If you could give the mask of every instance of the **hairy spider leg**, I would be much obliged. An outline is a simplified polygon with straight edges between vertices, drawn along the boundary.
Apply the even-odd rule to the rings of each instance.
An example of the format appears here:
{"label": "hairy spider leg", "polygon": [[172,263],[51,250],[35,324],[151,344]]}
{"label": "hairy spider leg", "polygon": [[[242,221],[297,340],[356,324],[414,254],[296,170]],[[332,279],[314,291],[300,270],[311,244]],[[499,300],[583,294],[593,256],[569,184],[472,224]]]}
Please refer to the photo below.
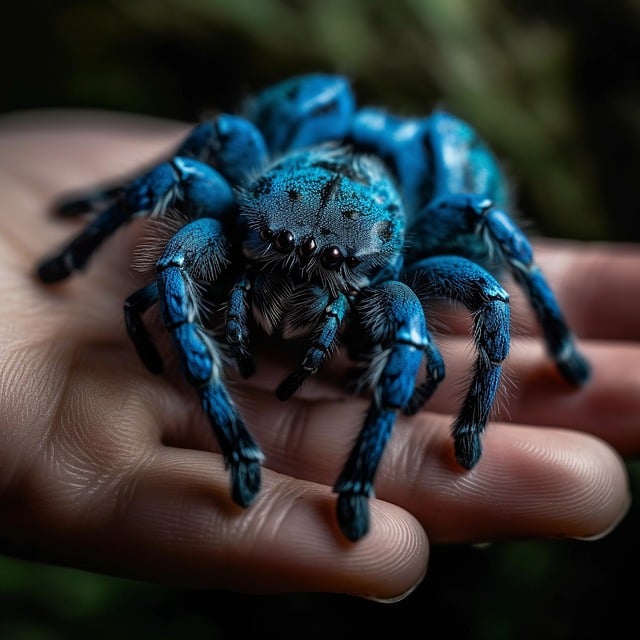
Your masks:
{"label": "hairy spider leg", "polygon": [[168,243],[156,266],[159,302],[163,323],[171,335],[188,380],[199,393],[201,403],[209,419],[222,451],[227,466],[230,470],[233,501],[244,507],[249,506],[259,492],[261,480],[260,464],[264,456],[241,418],[224,384],[224,361],[218,345],[212,335],[205,330],[200,318],[203,305],[202,293],[198,285],[199,280],[212,281],[217,278],[226,260],[227,245],[221,223],[211,218],[202,218],[188,224],[175,234]]}
{"label": "hairy spider leg", "polygon": [[483,228],[507,265],[514,278],[524,290],[534,311],[537,316],[545,338],[548,351],[559,371],[567,381],[576,386],[582,385],[590,378],[590,365],[582,353],[577,349],[575,336],[569,328],[558,303],[543,273],[534,261],[533,251],[527,238],[506,213],[498,208],[491,207],[483,213]]}
{"label": "hairy spider leg", "polygon": [[232,209],[234,200],[232,188],[219,172],[206,164],[189,158],[176,157],[169,162],[163,163],[144,175],[137,178],[123,189],[122,196],[116,203],[100,213],[73,239],[58,253],[40,263],[37,269],[38,276],[45,282],[54,282],[66,278],[74,271],[83,269],[97,248],[123,224],[135,218],[158,216],[164,214],[166,210],[180,201],[185,215],[194,218],[207,215],[219,217]]}
{"label": "hairy spider leg", "polygon": [[[259,130],[250,122],[243,117],[222,113],[193,127],[166,160],[176,157],[190,158],[208,164],[216,169],[234,186],[242,184],[247,178],[255,174],[265,166],[268,155],[266,144]],[[52,212],[56,217],[67,218],[99,212],[114,204],[122,195],[126,185],[119,184],[114,186],[106,186],[83,190],[76,194],[68,194],[53,205]],[[146,174],[154,168],[150,167],[148,171],[140,172]]]}
{"label": "hairy spider leg", "polygon": [[403,408],[403,412],[407,415],[413,415],[418,412],[431,397],[445,376],[445,366],[443,358],[438,349],[429,331],[425,329],[425,343],[423,349],[425,353],[426,373],[424,381],[415,387],[414,392],[407,405]]}
{"label": "hairy spider leg", "polygon": [[309,74],[288,79],[266,89],[247,102],[245,109],[245,116],[259,128],[273,157],[277,157],[285,151],[299,149],[330,141],[341,141],[347,134],[355,108],[355,99],[349,82],[345,77],[327,74]]}
{"label": "hairy spider leg", "polygon": [[[444,378],[446,373],[444,360],[429,330],[425,328],[425,342],[423,346],[425,357],[425,376],[423,381],[415,387],[414,391],[408,403],[403,409],[404,415],[414,415],[422,408],[435,392]],[[357,393],[368,387],[371,369],[377,363],[379,354],[379,345],[371,344],[363,345],[360,336],[360,344],[352,345],[349,352],[351,358],[360,364],[351,368],[347,374],[347,387]]]}
{"label": "hairy spider leg", "polygon": [[401,117],[376,107],[366,107],[357,111],[353,119],[347,141],[353,143],[360,151],[373,153],[382,159],[392,171],[398,182],[406,214],[410,224],[412,212],[418,211],[421,205],[430,199],[434,191],[435,184],[433,148],[429,141],[429,132],[425,119]]}
{"label": "hairy spider leg", "polygon": [[367,108],[359,111],[354,119],[350,136],[359,148],[373,150],[387,162],[398,179],[408,211],[407,254],[410,261],[432,254],[455,253],[479,262],[507,268],[526,293],[541,325],[549,353],[561,374],[573,385],[582,385],[590,376],[590,366],[576,347],[575,337],[569,328],[553,293],[541,271],[535,263],[531,246],[525,235],[504,211],[509,199],[507,184],[495,156],[470,125],[443,111],[421,119],[399,117],[379,109]]}
{"label": "hairy spider leg", "polygon": [[239,186],[258,173],[267,164],[268,154],[266,143],[261,133],[254,124],[242,117],[221,113],[212,119],[201,123],[193,128],[176,150],[175,155],[192,158],[208,164],[218,170],[229,182],[232,186]]}
{"label": "hairy spider leg", "polygon": [[226,339],[230,349],[232,357],[236,360],[240,374],[247,379],[255,372],[255,363],[249,346],[249,325],[248,314],[249,308],[248,299],[251,286],[251,281],[247,272],[243,272],[237,279],[230,291],[228,307],[226,318]]}
{"label": "hairy spider leg", "polygon": [[[575,385],[582,385],[589,379],[590,367],[584,356],[578,351],[574,334],[569,328],[557,301],[546,279],[534,260],[534,252],[528,239],[511,218],[500,208],[495,207],[491,200],[481,196],[458,194],[447,194],[434,199],[425,210],[418,225],[411,229],[411,233],[421,238],[422,249],[427,253],[438,248],[452,246],[454,242],[459,244],[458,251],[480,260],[486,259],[508,269],[516,281],[524,290],[540,324],[550,356],[565,379]],[[465,237],[464,244],[459,243]]]}
{"label": "hairy spider leg", "polygon": [[378,287],[367,289],[364,296],[357,306],[363,327],[373,343],[379,343],[383,350],[373,372],[373,399],[360,432],[340,475],[334,486],[334,491],[338,493],[337,516],[340,528],[348,539],[355,541],[365,535],[369,529],[369,514],[368,499],[373,493],[373,482],[383,453],[392,431],[398,412],[409,404],[413,395],[416,377],[425,353],[429,348],[429,338],[422,306],[416,294],[406,285],[397,281],[388,281]]}
{"label": "hairy spider leg", "polygon": [[140,289],[126,298],[124,305],[124,312],[126,329],[139,357],[148,370],[154,374],[160,374],[163,370],[162,360],[142,319],[142,314],[159,301],[158,285],[156,280],[150,284]]}
{"label": "hairy spider leg", "polygon": [[508,354],[510,343],[510,311],[508,294],[491,274],[478,264],[461,256],[446,255],[426,258],[410,265],[406,273],[414,279],[417,293],[424,305],[432,299],[450,300],[462,303],[473,315],[473,335],[477,356],[472,379],[452,429],[457,460],[466,469],[472,468],[481,456],[482,448],[480,436],[484,431],[500,383],[502,364]]}
{"label": "hairy spider leg", "polygon": [[[427,327],[425,325],[423,348],[425,356],[425,378],[420,384],[416,385],[412,396],[402,412],[408,415],[412,415],[418,412],[435,392],[438,386],[445,376],[445,363],[435,341]],[[362,332],[359,324],[348,335],[350,344],[349,349],[350,358],[362,364],[351,369],[347,375],[347,385],[357,392],[365,388],[368,384],[372,369],[376,366],[380,343],[379,339],[373,341]],[[392,280],[399,279],[402,273],[403,261],[402,255],[398,255],[394,260],[390,261],[380,273],[376,275],[371,284],[373,286]],[[423,310],[426,320],[426,310],[423,306]],[[408,284],[413,289],[413,284]]]}
{"label": "hairy spider leg", "polygon": [[96,212],[114,204],[122,194],[123,190],[122,185],[110,187],[100,187],[93,190],[84,190],[76,195],[70,194],[54,204],[52,210],[53,214],[57,217],[64,218],[68,218],[75,217]]}
{"label": "hairy spider leg", "polygon": [[[328,356],[335,343],[341,325],[349,309],[349,304],[347,298],[344,294],[339,293],[333,298],[328,300],[321,313],[304,357],[299,367],[280,383],[276,391],[277,397],[281,400],[287,400],[302,384],[308,377],[316,373],[318,369]],[[317,294],[317,300],[323,300],[327,298],[326,292],[318,289]]]}

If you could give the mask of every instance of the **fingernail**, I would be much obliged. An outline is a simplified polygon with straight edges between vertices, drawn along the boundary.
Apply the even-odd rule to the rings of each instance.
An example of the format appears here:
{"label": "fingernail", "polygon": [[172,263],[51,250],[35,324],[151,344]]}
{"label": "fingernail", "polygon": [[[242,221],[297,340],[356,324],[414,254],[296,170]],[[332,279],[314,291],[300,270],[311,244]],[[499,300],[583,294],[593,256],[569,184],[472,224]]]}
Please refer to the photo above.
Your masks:
{"label": "fingernail", "polygon": [[401,601],[405,599],[417,589],[423,581],[427,573],[426,568],[424,572],[414,585],[413,585],[406,591],[399,595],[390,597],[381,597],[371,594],[353,594],[359,597],[374,602],[385,604],[393,604]]}

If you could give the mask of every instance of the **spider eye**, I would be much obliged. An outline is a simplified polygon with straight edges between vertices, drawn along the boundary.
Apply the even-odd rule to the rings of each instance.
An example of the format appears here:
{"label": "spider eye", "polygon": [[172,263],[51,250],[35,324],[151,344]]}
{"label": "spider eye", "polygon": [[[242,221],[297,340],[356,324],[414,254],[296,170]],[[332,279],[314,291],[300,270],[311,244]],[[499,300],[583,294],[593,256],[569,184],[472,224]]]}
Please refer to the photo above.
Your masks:
{"label": "spider eye", "polygon": [[259,234],[260,239],[264,241],[268,241],[272,239],[273,237],[273,232],[269,229],[265,227],[260,229]]}
{"label": "spider eye", "polygon": [[357,267],[360,263],[360,261],[357,257],[353,256],[348,256],[345,261],[348,267],[353,269],[353,268]]}
{"label": "spider eye", "polygon": [[315,241],[313,237],[308,237],[310,238],[305,239],[300,246],[300,255],[304,258],[309,258],[315,251],[317,246]]}
{"label": "spider eye", "polygon": [[294,245],[294,239],[293,234],[289,231],[285,229],[280,231],[275,237],[274,242],[274,246],[276,250],[282,253],[289,253],[293,249]]}
{"label": "spider eye", "polygon": [[329,246],[324,248],[321,254],[321,262],[324,267],[330,269],[338,269],[342,264],[344,260],[344,256],[338,246]]}

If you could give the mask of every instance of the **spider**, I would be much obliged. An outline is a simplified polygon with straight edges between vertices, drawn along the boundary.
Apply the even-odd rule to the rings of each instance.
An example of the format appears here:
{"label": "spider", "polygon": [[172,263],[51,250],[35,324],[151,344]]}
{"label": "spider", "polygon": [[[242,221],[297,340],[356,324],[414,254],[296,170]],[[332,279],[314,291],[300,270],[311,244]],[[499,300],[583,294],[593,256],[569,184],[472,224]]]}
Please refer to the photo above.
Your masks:
{"label": "spider", "polygon": [[440,109],[425,117],[403,117],[373,106],[358,107],[348,77],[316,72],[287,79],[249,97],[239,115],[222,113],[194,127],[167,161],[141,173],[126,185],[93,189],[58,204],[59,217],[93,213],[85,229],[57,252],[38,263],[37,276],[45,283],[57,282],[84,268],[98,248],[116,229],[137,217],[164,217],[179,210],[182,224],[164,244],[150,283],[130,295],[124,302],[125,327],[143,363],[153,374],[163,371],[162,357],[142,316],[156,304],[188,380],[197,392],[220,446],[230,476],[231,498],[247,508],[259,493],[263,455],[228,391],[228,366],[234,366],[246,378],[256,370],[251,346],[257,334],[302,342],[303,353],[296,368],[277,386],[277,397],[286,401],[343,344],[355,363],[354,387],[370,391],[370,404],[357,437],[334,486],[338,526],[349,541],[359,540],[370,528],[368,503],[379,463],[398,413],[414,414],[425,404],[445,375],[445,363],[428,328],[429,307],[436,299],[466,306],[473,318],[474,366],[451,434],[456,458],[462,468],[471,469],[481,457],[481,439],[500,384],[501,369],[510,347],[510,297],[497,278],[508,272],[525,293],[541,327],[548,352],[564,379],[576,386],[586,383],[590,372],[550,288],[536,264],[529,241],[510,215],[508,185],[494,155],[469,124]]}

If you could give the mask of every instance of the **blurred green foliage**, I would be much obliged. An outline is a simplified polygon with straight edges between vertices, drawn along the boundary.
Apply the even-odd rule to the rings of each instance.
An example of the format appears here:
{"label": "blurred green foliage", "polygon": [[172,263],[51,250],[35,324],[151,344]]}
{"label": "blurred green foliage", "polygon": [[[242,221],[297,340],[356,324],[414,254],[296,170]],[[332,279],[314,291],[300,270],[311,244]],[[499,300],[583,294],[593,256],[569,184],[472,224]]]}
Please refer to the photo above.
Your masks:
{"label": "blurred green foliage", "polygon": [[518,204],[540,233],[588,239],[640,239],[640,218],[634,210],[639,199],[640,143],[640,93],[638,79],[640,9],[637,1],[550,0],[278,0],[87,0],[24,0],[13,7],[17,27],[8,29],[0,42],[4,88],[0,111],[43,106],[81,106],[126,110],[195,121],[206,109],[233,109],[248,92],[292,74],[316,69],[346,73],[353,77],[361,100],[383,104],[402,112],[421,114],[440,104],[473,123],[501,155],[519,190]]}
{"label": "blurred green foliage", "polygon": [[[640,5],[637,0],[513,0],[100,0],[20,0],[5,17],[0,50],[3,82],[0,92],[0,112],[43,107],[79,107],[129,111],[193,121],[212,109],[233,110],[249,92],[293,74],[317,69],[350,74],[362,102],[382,104],[401,113],[421,114],[441,105],[471,122],[498,152],[517,185],[517,205],[539,233],[590,240],[640,240],[640,179]],[[412,626],[423,634],[480,640],[608,638],[612,619],[634,628],[635,590],[624,586],[639,565],[636,538],[640,519],[637,507],[614,533],[599,542],[509,542],[480,549],[464,547],[434,548],[428,579],[409,599],[390,607],[337,596],[302,594],[262,598],[222,592],[180,590],[0,557],[0,637],[4,640],[72,640],[76,638],[220,638],[271,633],[281,638],[391,636]],[[640,496],[639,465],[629,464],[635,494]],[[239,619],[229,613],[234,606],[247,613]]]}

